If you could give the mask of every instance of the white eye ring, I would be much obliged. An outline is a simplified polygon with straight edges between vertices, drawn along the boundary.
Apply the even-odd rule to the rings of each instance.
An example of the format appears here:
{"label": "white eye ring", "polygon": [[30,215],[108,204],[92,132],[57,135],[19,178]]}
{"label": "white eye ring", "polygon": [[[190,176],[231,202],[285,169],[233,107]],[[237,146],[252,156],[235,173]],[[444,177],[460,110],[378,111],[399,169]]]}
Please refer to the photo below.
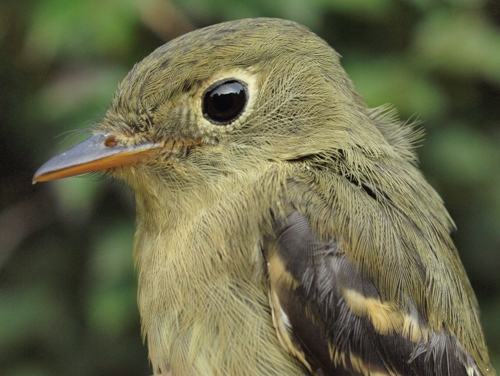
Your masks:
{"label": "white eye ring", "polygon": [[[231,132],[239,127],[247,118],[252,111],[253,106],[257,96],[257,81],[258,75],[249,69],[235,69],[228,71],[216,74],[208,81],[207,85],[202,86],[194,98],[197,110],[197,131],[200,132],[202,137],[207,137],[207,139]],[[212,105],[215,103],[208,103],[207,95],[220,93],[228,96],[226,104],[223,99],[217,113],[209,113],[208,105]],[[214,110],[213,106],[209,110]]]}

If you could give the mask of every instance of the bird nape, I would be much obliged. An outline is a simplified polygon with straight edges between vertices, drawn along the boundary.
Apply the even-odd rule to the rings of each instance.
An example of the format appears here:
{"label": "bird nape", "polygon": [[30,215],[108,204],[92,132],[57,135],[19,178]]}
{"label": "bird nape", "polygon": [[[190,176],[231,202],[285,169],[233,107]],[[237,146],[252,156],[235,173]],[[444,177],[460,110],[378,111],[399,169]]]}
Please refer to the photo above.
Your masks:
{"label": "bird nape", "polygon": [[388,108],[369,109],[341,66],[338,54],[313,32],[291,21],[261,18],[226,22],[188,33],[158,48],[130,71],[123,81],[103,119],[93,129],[90,138],[44,164],[34,175],[34,182],[52,180],[98,170],[127,182],[135,192],[138,213],[134,255],[138,274],[138,300],[143,332],[155,374],[197,375],[496,375],[491,366],[480,323],[477,301],[449,234],[453,224],[440,198],[419,172],[413,146],[418,136],[411,126],[401,123]]}

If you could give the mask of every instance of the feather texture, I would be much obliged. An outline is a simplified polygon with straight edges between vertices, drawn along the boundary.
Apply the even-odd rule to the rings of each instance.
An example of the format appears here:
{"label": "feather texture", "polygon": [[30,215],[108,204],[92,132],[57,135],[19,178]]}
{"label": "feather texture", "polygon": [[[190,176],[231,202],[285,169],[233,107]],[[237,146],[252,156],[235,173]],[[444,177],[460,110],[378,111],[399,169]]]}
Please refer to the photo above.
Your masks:
{"label": "feather texture", "polygon": [[291,338],[287,343],[292,353],[305,354],[304,361],[315,374],[334,375],[476,375],[480,374],[472,359],[465,351],[455,336],[444,326],[437,331],[432,330],[411,299],[404,296],[406,310],[394,302],[382,301],[378,290],[371,279],[356,268],[335,241],[323,242],[312,230],[307,219],[296,211],[292,211],[285,225],[278,225],[275,241],[270,241],[265,251],[270,277],[270,293],[276,296],[272,304],[277,322],[285,320],[286,324],[280,324]]}

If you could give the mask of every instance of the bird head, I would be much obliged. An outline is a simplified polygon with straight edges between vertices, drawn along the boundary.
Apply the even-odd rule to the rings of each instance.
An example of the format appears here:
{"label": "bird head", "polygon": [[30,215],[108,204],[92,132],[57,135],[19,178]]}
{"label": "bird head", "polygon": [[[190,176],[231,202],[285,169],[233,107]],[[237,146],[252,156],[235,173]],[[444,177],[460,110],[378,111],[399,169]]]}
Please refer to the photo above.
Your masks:
{"label": "bird head", "polygon": [[197,184],[240,174],[270,163],[304,160],[318,156],[331,156],[350,149],[359,151],[380,150],[387,144],[380,131],[367,119],[366,108],[340,64],[338,54],[321,39],[304,27],[290,21],[270,19],[251,19],[220,24],[191,32],[160,47],[133,68],[121,84],[105,117],[92,128],[92,137],[46,163],[35,174],[34,181],[46,181],[98,170],[106,171],[124,180],[138,190],[146,189],[141,182],[148,181],[168,182],[172,188],[176,185],[184,189],[192,182]]}

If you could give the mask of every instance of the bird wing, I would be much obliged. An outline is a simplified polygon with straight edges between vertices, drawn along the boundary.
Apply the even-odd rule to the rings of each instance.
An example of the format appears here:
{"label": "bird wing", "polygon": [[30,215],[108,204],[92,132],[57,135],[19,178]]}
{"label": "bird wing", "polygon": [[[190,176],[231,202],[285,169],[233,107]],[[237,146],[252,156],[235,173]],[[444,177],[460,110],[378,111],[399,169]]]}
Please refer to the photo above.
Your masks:
{"label": "bird wing", "polygon": [[312,229],[309,219],[294,208],[288,215],[287,220],[276,225],[275,237],[264,242],[264,253],[267,263],[270,286],[270,302],[275,326],[281,343],[307,367],[313,375],[474,375],[479,374],[475,366],[464,366],[464,364],[474,364],[455,337],[444,327],[439,331],[431,330],[423,316],[408,296],[405,304],[384,301],[372,279],[361,272],[339,245],[337,240],[322,241]]}

